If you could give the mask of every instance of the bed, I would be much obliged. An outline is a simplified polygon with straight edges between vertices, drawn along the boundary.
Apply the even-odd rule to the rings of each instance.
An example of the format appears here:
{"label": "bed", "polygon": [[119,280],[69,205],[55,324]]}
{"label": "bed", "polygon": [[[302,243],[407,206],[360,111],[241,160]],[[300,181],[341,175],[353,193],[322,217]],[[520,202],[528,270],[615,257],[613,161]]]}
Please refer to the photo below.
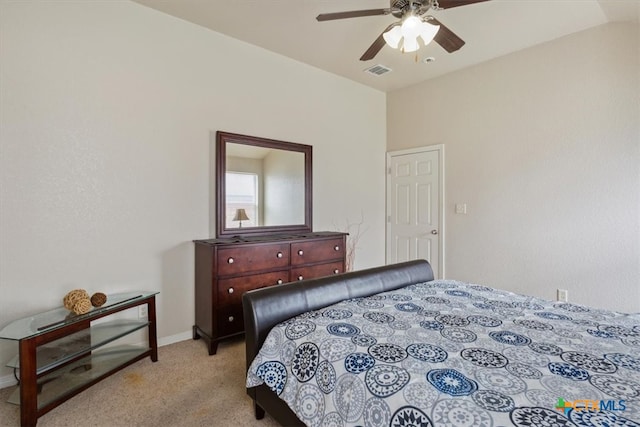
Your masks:
{"label": "bed", "polygon": [[284,426],[507,426],[640,426],[640,316],[539,299],[479,285],[450,280],[434,280],[429,262],[418,260],[252,291],[243,295],[246,336],[247,392],[253,400],[257,420],[266,412]]}

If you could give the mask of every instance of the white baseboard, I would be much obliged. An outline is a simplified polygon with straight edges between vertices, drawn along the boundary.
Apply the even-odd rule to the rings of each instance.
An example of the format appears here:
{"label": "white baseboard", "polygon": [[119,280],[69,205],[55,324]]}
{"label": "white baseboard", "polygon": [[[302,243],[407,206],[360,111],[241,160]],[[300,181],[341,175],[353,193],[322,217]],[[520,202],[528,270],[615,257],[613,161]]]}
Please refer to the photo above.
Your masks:
{"label": "white baseboard", "polygon": [[1,389],[13,386],[17,384],[15,377],[11,374],[12,375],[7,375],[3,377],[0,377],[0,389]]}
{"label": "white baseboard", "polygon": [[[158,346],[160,347],[172,344],[190,339],[192,339],[192,331],[187,331],[185,332],[166,337],[160,338],[158,341]],[[12,373],[2,377],[0,377],[0,389],[14,386],[18,383]]]}
{"label": "white baseboard", "polygon": [[160,347],[191,339],[193,338],[191,329],[188,331],[184,332],[170,336],[161,338],[158,341],[158,346]]}

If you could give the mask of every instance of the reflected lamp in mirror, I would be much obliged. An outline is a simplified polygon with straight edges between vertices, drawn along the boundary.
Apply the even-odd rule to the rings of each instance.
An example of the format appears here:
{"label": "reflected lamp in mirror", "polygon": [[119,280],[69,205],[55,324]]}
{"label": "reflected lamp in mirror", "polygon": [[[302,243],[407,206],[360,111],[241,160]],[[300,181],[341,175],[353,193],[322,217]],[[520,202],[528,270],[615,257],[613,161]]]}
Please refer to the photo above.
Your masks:
{"label": "reflected lamp in mirror", "polygon": [[238,209],[237,208],[234,217],[231,221],[239,221],[239,225],[238,229],[242,227],[242,221],[248,221],[249,219],[247,215],[246,214],[245,209],[241,208]]}

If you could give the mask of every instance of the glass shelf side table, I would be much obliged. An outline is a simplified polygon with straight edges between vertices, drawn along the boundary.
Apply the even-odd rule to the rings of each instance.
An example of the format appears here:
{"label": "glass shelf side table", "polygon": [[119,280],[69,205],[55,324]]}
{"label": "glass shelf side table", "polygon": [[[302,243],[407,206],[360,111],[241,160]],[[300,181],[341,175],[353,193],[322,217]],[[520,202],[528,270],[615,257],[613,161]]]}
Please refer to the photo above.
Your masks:
{"label": "glass shelf side table", "polygon": [[[13,321],[0,330],[0,339],[18,341],[19,354],[6,365],[19,371],[19,387],[9,398],[9,402],[20,405],[21,426],[35,426],[38,418],[70,398],[121,369],[148,356],[154,362],[158,361],[155,296],[159,293],[154,291],[140,291],[108,295],[104,306],[94,308],[86,314],[76,315],[62,307]],[[93,321],[139,306],[146,305],[147,313],[146,318],[131,319],[127,318],[107,319],[98,323]],[[115,345],[114,341],[145,328],[148,332],[147,345]]]}

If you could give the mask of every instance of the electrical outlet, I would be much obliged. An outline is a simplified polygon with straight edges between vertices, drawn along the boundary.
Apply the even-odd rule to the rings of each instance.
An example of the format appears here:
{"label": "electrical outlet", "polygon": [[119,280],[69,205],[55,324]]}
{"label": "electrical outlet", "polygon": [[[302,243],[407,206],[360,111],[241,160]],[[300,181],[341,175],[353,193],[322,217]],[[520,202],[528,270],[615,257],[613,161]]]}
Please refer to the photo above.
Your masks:
{"label": "electrical outlet", "polygon": [[562,289],[557,289],[557,300],[561,302],[568,302],[568,290]]}
{"label": "electrical outlet", "polygon": [[147,304],[143,304],[143,305],[138,306],[138,316],[140,319],[148,317],[148,312],[147,310],[148,308]]}
{"label": "electrical outlet", "polygon": [[467,204],[465,203],[456,203],[455,206],[455,213],[458,214],[467,214]]}

